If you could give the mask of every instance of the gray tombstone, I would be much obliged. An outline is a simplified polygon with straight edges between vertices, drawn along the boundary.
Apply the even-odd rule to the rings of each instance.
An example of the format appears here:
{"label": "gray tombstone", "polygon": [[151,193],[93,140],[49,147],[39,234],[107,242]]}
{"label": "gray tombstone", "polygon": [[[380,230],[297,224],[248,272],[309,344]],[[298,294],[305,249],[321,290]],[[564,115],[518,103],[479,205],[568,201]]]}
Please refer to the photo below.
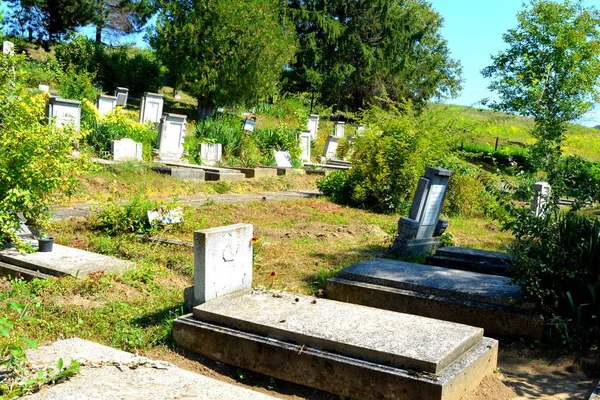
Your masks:
{"label": "gray tombstone", "polygon": [[274,156],[276,163],[277,167],[284,168],[293,168],[291,156],[289,152],[290,151],[278,151],[274,150]]}
{"label": "gray tombstone", "polygon": [[202,165],[207,165],[211,166],[220,163],[222,159],[222,144],[218,143],[200,143],[200,157]]}
{"label": "gray tombstone", "polygon": [[162,116],[159,127],[159,138],[158,142],[159,150],[159,155],[161,160],[172,161],[177,161],[181,159],[184,150],[183,146],[186,133],[185,126],[187,116],[168,113]]}
{"label": "gray tombstone", "polygon": [[548,199],[550,195],[551,187],[547,182],[537,182],[534,186],[534,199],[531,201],[530,206],[531,209],[537,217],[546,217],[547,211]]}
{"label": "gray tombstone", "polygon": [[415,195],[412,204],[409,217],[401,217],[398,223],[398,235],[392,248],[393,252],[403,256],[414,256],[433,251],[439,246],[440,242],[439,236],[443,233],[448,225],[448,221],[439,218],[447,190],[449,179],[454,172],[440,168],[427,167],[425,176],[419,180]]}
{"label": "gray tombstone", "polygon": [[74,126],[75,130],[79,132],[80,128],[81,104],[79,101],[60,98],[61,97],[50,97],[47,107],[46,113],[49,123],[53,122],[60,127],[71,124]]}
{"label": "gray tombstone", "polygon": [[3,44],[3,53],[6,54],[13,55],[14,53],[14,43],[13,43],[9,41],[4,41]]}
{"label": "gray tombstone", "polygon": [[300,157],[301,160],[305,162],[310,162],[311,156],[311,141],[312,135],[310,131],[305,131],[299,136],[300,142],[300,147],[302,151]]}
{"label": "gray tombstone", "polygon": [[127,103],[129,88],[117,87],[115,91],[115,97],[117,98],[117,102],[116,105],[121,107],[125,107]]}
{"label": "gray tombstone", "polygon": [[346,122],[340,121],[335,121],[334,124],[334,136],[339,138],[343,138],[344,137],[345,123]]}
{"label": "gray tombstone", "polygon": [[324,149],[323,156],[325,159],[329,159],[335,157],[337,149],[339,142],[339,138],[331,135],[330,134],[327,138]]}
{"label": "gray tombstone", "polygon": [[213,228],[194,232],[194,288],[185,292],[185,302],[188,307],[193,307],[218,297],[243,289],[251,288],[252,280],[252,254],[253,224],[237,224],[228,226]]}
{"label": "gray tombstone", "polygon": [[110,112],[113,111],[116,106],[117,101],[117,97],[104,95],[97,95],[96,100],[96,107],[100,115],[104,116]]}
{"label": "gray tombstone", "polygon": [[121,140],[112,141],[112,152],[114,161],[142,161],[142,143],[135,142],[132,139],[126,138],[119,139]]}
{"label": "gray tombstone", "polygon": [[310,114],[308,118],[307,127],[307,129],[310,133],[311,139],[316,139],[318,131],[319,119],[319,115],[315,114]]}
{"label": "gray tombstone", "polygon": [[153,123],[159,123],[161,117],[163,113],[163,109],[164,101],[163,96],[155,93],[145,92],[142,98],[140,108],[140,123],[152,122]]}

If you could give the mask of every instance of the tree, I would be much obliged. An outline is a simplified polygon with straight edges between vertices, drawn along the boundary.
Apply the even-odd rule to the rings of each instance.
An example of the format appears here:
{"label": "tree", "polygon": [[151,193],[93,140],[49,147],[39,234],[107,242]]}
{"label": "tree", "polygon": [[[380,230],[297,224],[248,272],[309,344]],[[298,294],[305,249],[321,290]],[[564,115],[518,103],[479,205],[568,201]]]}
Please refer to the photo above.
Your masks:
{"label": "tree", "polygon": [[295,23],[300,45],[295,62],[286,74],[286,89],[293,91],[310,91],[319,93],[323,102],[342,110],[357,110],[367,106],[375,97],[384,97],[394,101],[411,101],[417,108],[433,97],[453,95],[460,89],[460,64],[451,58],[446,42],[439,32],[443,21],[425,0],[367,0],[363,1],[341,0],[318,1],[312,0],[290,0],[289,9]]}
{"label": "tree", "polygon": [[281,2],[277,0],[252,0],[248,1],[230,0],[176,0],[162,2],[155,33],[150,42],[155,49],[159,58],[168,69],[171,76],[178,82],[175,86],[184,83],[187,89],[198,98],[198,114],[204,118],[218,105],[251,103],[272,96],[278,89],[278,82],[284,68],[293,56],[295,47],[292,27],[286,22]]}
{"label": "tree", "polygon": [[502,36],[509,48],[492,57],[493,64],[483,70],[483,76],[494,79],[488,88],[498,92],[499,100],[489,103],[492,109],[534,118],[533,135],[538,139],[533,148],[534,158],[541,170],[549,171],[558,163],[561,152],[560,147],[568,122],[577,119],[590,109],[600,98],[600,15],[594,7],[584,7],[580,1],[568,1],[562,2],[533,0],[525,10],[518,14],[518,25]]}
{"label": "tree", "polygon": [[154,0],[99,0],[97,6],[97,14],[95,19],[96,29],[96,43],[102,43],[102,31],[107,28],[113,31],[128,34],[140,31],[150,18],[156,12]]}

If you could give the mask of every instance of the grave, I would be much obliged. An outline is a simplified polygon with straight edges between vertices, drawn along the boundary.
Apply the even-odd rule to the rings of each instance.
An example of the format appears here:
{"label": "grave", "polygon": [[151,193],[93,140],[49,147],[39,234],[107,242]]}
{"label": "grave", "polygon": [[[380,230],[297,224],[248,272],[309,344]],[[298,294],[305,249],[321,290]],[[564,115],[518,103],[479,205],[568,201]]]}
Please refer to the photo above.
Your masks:
{"label": "grave", "polygon": [[13,43],[9,41],[4,41],[3,44],[3,53],[6,54],[13,55],[14,53],[14,43]]}
{"label": "grave", "polygon": [[335,121],[334,124],[334,136],[338,138],[343,138],[344,136],[345,122],[341,121]]}
{"label": "grave", "polygon": [[503,336],[507,335],[526,336],[536,338],[541,337],[543,325],[542,317],[535,310],[535,304],[525,300],[523,291],[519,285],[511,285],[511,278],[386,259],[374,259],[355,264],[340,271],[336,277],[327,281],[327,298],[346,302],[475,326],[483,328],[487,334]]}
{"label": "grave", "polygon": [[452,246],[438,248],[434,255],[426,256],[426,263],[430,265],[494,275],[507,276],[508,272],[508,267],[513,258],[507,253]]}
{"label": "grave", "polygon": [[299,138],[300,142],[300,147],[302,151],[300,157],[301,160],[305,162],[309,162],[311,158],[311,132],[309,131],[304,131],[304,132],[300,134]]}
{"label": "grave", "polygon": [[194,236],[195,265],[194,288],[186,290],[186,304],[194,306],[192,313],[176,319],[173,326],[173,337],[180,346],[213,359],[270,376],[353,398],[411,399],[458,399],[477,386],[481,380],[496,368],[498,341],[484,337],[482,329],[460,324],[307,296],[250,289],[252,277],[252,225],[235,225],[196,232]]}
{"label": "grave", "polygon": [[[0,261],[7,264],[19,267],[23,269],[56,277],[64,276],[68,275],[80,278],[95,272],[102,271],[109,273],[119,273],[134,267],[134,263],[103,255],[79,249],[64,246],[54,243],[52,252],[36,252],[27,254],[19,253],[15,248],[7,248],[0,251]],[[34,248],[37,244],[37,241],[33,241]]]}
{"label": "grave", "polygon": [[169,175],[175,178],[188,181],[203,181],[206,179],[205,175],[205,171],[201,169],[186,168],[180,167],[158,166],[152,166],[151,169],[156,172],[167,175]]}
{"label": "grave", "polygon": [[97,95],[96,100],[96,107],[100,115],[104,116],[113,111],[116,106],[117,102],[117,98],[113,96],[101,95]]}
{"label": "grave", "polygon": [[113,156],[113,161],[136,161],[140,162],[143,161],[142,152],[142,143],[135,142],[134,140],[127,138],[121,138],[123,139],[112,141],[111,144],[111,149]]}
{"label": "grave", "polygon": [[331,135],[329,135],[326,140],[322,159],[323,158],[326,160],[335,157],[337,149],[339,142],[339,138]]}
{"label": "grave", "polygon": [[427,167],[424,177],[419,180],[415,195],[411,207],[409,217],[401,217],[398,223],[398,235],[392,247],[392,252],[401,256],[416,256],[436,250],[440,243],[440,237],[447,227],[449,221],[439,218],[446,193],[449,178],[453,175],[452,171],[440,168]]}
{"label": "grave", "polygon": [[125,107],[127,103],[129,88],[117,87],[114,95],[117,99],[116,104],[116,106]]}
{"label": "grave", "polygon": [[50,91],[50,87],[47,85],[43,84],[39,84],[38,86],[38,90],[42,92],[49,93]]}
{"label": "grave", "polygon": [[73,360],[77,360],[81,365],[79,373],[62,382],[52,385],[44,386],[39,392],[25,396],[29,400],[54,399],[114,399],[145,400],[205,399],[218,400],[263,400],[274,399],[274,397],[195,373],[181,369],[172,364],[162,361],[157,361],[78,338],[73,338],[56,342],[49,346],[43,346],[36,349],[27,350],[27,357],[33,369],[48,368],[56,368],[58,359],[62,357],[65,367]]}
{"label": "grave", "polygon": [[310,132],[310,138],[312,139],[316,139],[318,131],[319,119],[319,115],[315,114],[310,114],[308,117],[307,127],[307,131]]}
{"label": "grave", "polygon": [[222,159],[222,144],[218,143],[200,143],[200,159],[202,164],[211,166],[220,163]]}
{"label": "grave", "polygon": [[365,126],[363,125],[358,125],[357,129],[356,130],[357,136],[359,136],[359,137],[363,135],[365,130]]}
{"label": "grave", "polygon": [[195,169],[204,171],[206,181],[240,181],[245,179],[245,175],[236,169],[215,167],[200,165],[191,164],[187,164],[167,161],[163,163],[168,166],[176,167],[180,167],[190,169]]}
{"label": "grave", "polygon": [[158,142],[159,150],[159,155],[161,160],[176,161],[180,160],[183,154],[184,150],[183,146],[186,133],[186,116],[177,114],[167,113],[162,116],[159,127],[159,138]]}
{"label": "grave", "polygon": [[68,125],[72,125],[78,133],[80,129],[81,106],[81,102],[74,100],[65,99],[53,96],[49,98],[46,110],[46,115],[50,124],[54,122],[56,126],[60,127]]}
{"label": "grave", "polygon": [[247,117],[244,121],[243,127],[243,131],[251,132],[254,130],[256,118],[254,117],[249,118]]}
{"label": "grave", "polygon": [[257,179],[261,178],[274,177],[278,175],[278,169],[265,167],[238,167],[237,170],[244,174],[245,178],[250,179],[256,178]]}
{"label": "grave", "polygon": [[159,123],[162,115],[163,111],[164,100],[162,95],[154,93],[145,92],[141,100],[140,109],[140,123],[152,122],[153,123]]}
{"label": "grave", "polygon": [[550,194],[551,186],[546,182],[537,182],[534,186],[534,197],[530,205],[531,211],[538,217],[544,217],[547,211],[548,201]]}
{"label": "grave", "polygon": [[293,168],[292,161],[289,151],[280,151],[274,150],[274,157],[277,167],[284,168]]}

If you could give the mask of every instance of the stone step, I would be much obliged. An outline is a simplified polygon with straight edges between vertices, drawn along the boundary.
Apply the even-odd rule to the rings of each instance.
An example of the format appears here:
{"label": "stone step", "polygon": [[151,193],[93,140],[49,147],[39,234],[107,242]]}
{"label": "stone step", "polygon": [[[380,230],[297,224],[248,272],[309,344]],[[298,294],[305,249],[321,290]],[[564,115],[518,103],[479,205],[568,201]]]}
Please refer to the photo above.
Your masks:
{"label": "stone step", "polygon": [[543,319],[534,311],[535,305],[525,300],[521,288],[517,285],[510,285],[510,278],[504,277],[385,259],[374,259],[356,264],[340,271],[336,277],[327,281],[327,298],[358,304],[476,326],[484,328],[486,334],[527,336],[537,338],[541,336]]}
{"label": "stone step", "polygon": [[451,246],[438,249],[435,254],[427,257],[426,262],[430,265],[494,275],[508,276],[508,266],[512,259],[510,255],[506,253],[467,248]]}
{"label": "stone step", "polygon": [[475,388],[484,377],[496,368],[497,341],[483,337],[481,329],[464,325],[306,296],[244,291],[214,299],[194,308],[193,313],[175,320],[173,330],[174,340],[183,347],[217,360],[278,378],[354,398],[411,399],[460,399],[466,392]]}

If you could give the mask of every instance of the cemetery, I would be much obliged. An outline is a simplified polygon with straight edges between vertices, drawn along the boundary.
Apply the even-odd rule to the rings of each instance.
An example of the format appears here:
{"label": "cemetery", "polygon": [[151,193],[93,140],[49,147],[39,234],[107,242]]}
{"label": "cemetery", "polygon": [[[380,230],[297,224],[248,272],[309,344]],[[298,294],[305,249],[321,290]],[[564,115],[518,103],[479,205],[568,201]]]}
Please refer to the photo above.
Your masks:
{"label": "cemetery", "polygon": [[[600,91],[589,86],[574,96],[569,112],[554,114],[547,91],[532,90],[542,107],[518,108],[526,101],[506,98],[520,92],[512,87],[521,75],[506,78],[496,57],[483,74],[496,80],[501,96],[484,111],[431,102],[435,96],[459,90],[459,69],[448,59],[443,71],[429,71],[422,60],[412,71],[360,72],[362,53],[356,51],[356,71],[340,64],[312,67],[330,56],[300,40],[308,23],[321,30],[315,41],[331,33],[317,21],[279,20],[285,6],[277,2],[230,4],[235,21],[222,18],[221,1],[210,5],[219,25],[218,35],[196,6],[187,10],[179,0],[158,5],[147,47],[104,45],[101,33],[114,25],[98,26],[96,40],[42,26],[4,34],[0,66],[0,398],[263,399],[389,399],[424,400],[593,399],[600,395],[600,160],[598,129],[573,124]],[[340,29],[362,15],[384,19],[360,2],[347,7],[351,16],[319,15]],[[324,11],[300,3],[297,18]],[[389,2],[403,19],[405,5]],[[380,54],[399,53],[401,48],[385,48]],[[546,82],[555,76],[542,67]],[[355,45],[336,46],[340,54]],[[130,19],[148,22],[150,14]],[[438,41],[436,31],[423,33]]]}

